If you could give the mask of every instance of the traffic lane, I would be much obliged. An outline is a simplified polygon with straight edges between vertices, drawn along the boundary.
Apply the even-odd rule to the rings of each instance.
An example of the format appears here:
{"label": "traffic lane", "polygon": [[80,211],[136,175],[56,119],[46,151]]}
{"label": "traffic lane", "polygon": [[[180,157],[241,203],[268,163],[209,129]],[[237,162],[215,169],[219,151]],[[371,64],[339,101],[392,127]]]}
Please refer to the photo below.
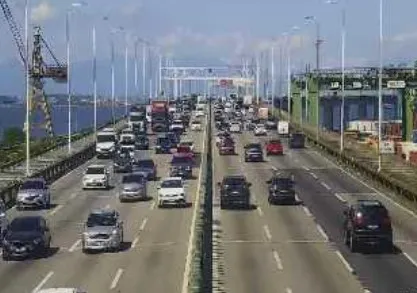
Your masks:
{"label": "traffic lane", "polygon": [[[410,259],[412,263],[416,264],[417,256],[417,248],[415,244],[417,243],[417,214],[412,211],[401,204],[392,199],[396,195],[387,195],[374,188],[369,184],[361,180],[357,177],[350,176],[339,167],[338,168],[333,164],[332,168],[319,170],[315,173],[321,181],[328,185],[332,190],[335,196],[342,201],[346,201],[346,204],[354,203],[356,199],[375,199],[379,200],[386,206],[390,213],[394,231],[394,242],[405,252],[405,256]],[[308,154],[299,153],[304,159],[314,164],[319,161],[329,161],[318,153],[306,153]]]}
{"label": "traffic lane", "polygon": [[[345,267],[337,255],[322,227],[317,224],[309,211],[300,205],[273,206],[267,202],[268,187],[265,181],[271,177],[272,172],[266,168],[259,168],[259,163],[244,163],[244,168],[248,177],[254,184],[253,192],[257,194],[258,211],[265,220],[269,229],[273,249],[280,258],[285,277],[291,289],[297,292],[363,292],[362,286]],[[279,157],[270,161],[277,169],[293,169],[294,161],[286,162]],[[241,144],[245,144],[254,141],[258,138],[251,137],[249,133],[241,136]],[[303,277],[303,282],[298,281]]]}
{"label": "traffic lane", "polygon": [[[180,292],[188,246],[188,241],[192,219],[193,209],[196,208],[196,199],[201,181],[201,177],[196,180],[187,180],[187,190],[192,206],[188,208],[159,208],[154,205],[154,209],[145,222],[141,225],[136,246],[132,256],[125,256],[120,262],[119,267],[123,268],[124,272],[116,288],[122,292],[136,292],[140,291],[153,292]],[[204,133],[191,133],[189,137],[194,139],[197,151],[203,153],[203,137]],[[195,175],[199,174],[201,166],[193,170]],[[164,276],[163,282],[160,281],[160,276]],[[168,171],[163,177],[168,176]]]}
{"label": "traffic lane", "polygon": [[335,244],[357,275],[362,284],[373,292],[401,292],[417,286],[417,282],[415,276],[417,269],[407,258],[398,251],[391,254],[351,253],[343,241],[343,211],[345,207],[335,196],[316,196],[323,193],[332,194],[322,186],[317,184],[315,180],[306,174],[306,170],[293,170],[296,180],[297,188],[300,198],[309,209],[314,216],[316,220],[323,228],[329,237]]}
{"label": "traffic lane", "polygon": [[[217,236],[219,240],[219,253],[218,266],[224,267],[221,278],[223,282],[226,292],[278,292],[277,291],[285,292],[286,286],[280,270],[274,257],[274,253],[268,240],[269,231],[255,210],[242,211],[240,210],[221,210],[217,219]],[[214,171],[214,183],[222,180],[224,175],[235,174],[245,174],[238,156],[219,156],[217,149],[214,145],[213,167]],[[215,196],[219,196],[219,189],[215,187]]]}

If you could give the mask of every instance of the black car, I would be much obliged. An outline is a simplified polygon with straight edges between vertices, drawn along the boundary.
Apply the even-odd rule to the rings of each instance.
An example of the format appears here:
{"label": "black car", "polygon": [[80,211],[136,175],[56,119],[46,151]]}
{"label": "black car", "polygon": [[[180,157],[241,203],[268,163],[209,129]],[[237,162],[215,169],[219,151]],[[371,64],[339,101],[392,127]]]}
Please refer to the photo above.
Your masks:
{"label": "black car", "polygon": [[166,135],[166,136],[169,140],[170,143],[172,147],[176,147],[179,142],[180,142],[181,138],[179,134],[174,132],[168,132]]}
{"label": "black car", "polygon": [[41,216],[24,216],[13,219],[7,228],[3,239],[2,252],[2,256],[3,260],[19,259],[31,257],[47,256],[50,250],[51,240],[51,236],[49,228],[45,219]]}
{"label": "black car", "polygon": [[250,199],[250,189],[251,183],[247,181],[245,176],[241,175],[230,175],[224,177],[222,181],[217,183],[220,189],[220,208],[223,209],[237,206],[247,208],[249,209],[251,204]]}
{"label": "black car", "polygon": [[262,145],[259,143],[251,143],[244,146],[245,151],[244,152],[244,158],[245,162],[261,162],[265,159],[263,159],[263,154]]}
{"label": "black car", "polygon": [[145,135],[140,135],[136,137],[135,146],[136,149],[139,150],[148,150],[149,148],[149,140],[147,136]]}
{"label": "black car", "polygon": [[357,250],[365,245],[369,245],[373,246],[377,245],[381,248],[391,251],[393,247],[393,234],[390,215],[385,206],[379,200],[358,200],[344,211],[344,222],[343,226],[344,234],[344,240],[352,252],[356,252]]}
{"label": "black car", "polygon": [[177,154],[175,155],[174,155],[170,163],[171,167],[170,168],[170,176],[173,177],[180,177],[184,179],[188,179],[192,178],[192,170],[194,162],[193,161],[192,157],[191,157],[186,154]]}
{"label": "black car", "polygon": [[172,143],[168,137],[166,136],[158,136],[156,140],[155,151],[156,154],[167,154],[171,152],[172,144]]}
{"label": "black car", "polygon": [[274,174],[274,176],[266,182],[269,186],[268,187],[268,202],[271,204],[275,204],[288,203],[292,204],[296,202],[295,194],[295,190],[294,177],[291,173],[282,172],[280,173]]}
{"label": "black car", "polygon": [[293,133],[290,135],[289,142],[289,147],[292,148],[304,148],[305,146],[305,135],[302,133]]}
{"label": "black car", "polygon": [[113,164],[113,168],[115,173],[127,173],[132,171],[132,158],[129,156],[125,156],[117,155],[114,157]]}
{"label": "black car", "polygon": [[157,166],[152,159],[139,159],[133,163],[133,168],[132,172],[142,174],[148,180],[157,180]]}

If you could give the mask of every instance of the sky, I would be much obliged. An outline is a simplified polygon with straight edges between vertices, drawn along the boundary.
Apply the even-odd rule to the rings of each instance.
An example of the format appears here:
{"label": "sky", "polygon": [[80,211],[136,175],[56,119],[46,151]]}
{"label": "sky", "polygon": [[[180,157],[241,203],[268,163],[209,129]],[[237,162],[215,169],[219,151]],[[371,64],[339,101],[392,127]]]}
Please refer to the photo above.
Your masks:
{"label": "sky", "polygon": [[[378,59],[379,29],[379,0],[341,0],[336,4],[328,4],[323,0],[208,0],[83,0],[86,5],[79,7],[72,7],[72,1],[64,0],[30,0],[31,12],[31,25],[41,25],[45,36],[57,57],[62,60],[66,58],[65,41],[65,15],[70,9],[71,60],[73,64],[74,91],[81,92],[89,91],[91,67],[92,49],[91,35],[93,24],[97,29],[97,47],[99,67],[99,89],[105,93],[109,91],[108,83],[111,30],[123,26],[124,32],[113,33],[117,58],[117,72],[123,71],[123,59],[125,39],[127,39],[130,55],[129,66],[133,61],[134,38],[138,37],[148,40],[165,56],[170,56],[176,64],[184,65],[237,63],[245,56],[250,59],[257,54],[269,52],[272,44],[276,47],[276,60],[279,67],[279,53],[284,43],[284,33],[290,33],[294,71],[300,68],[306,63],[315,64],[314,40],[316,32],[314,23],[306,24],[304,17],[313,15],[320,26],[320,35],[324,41],[321,52],[322,67],[340,67],[342,8],[346,8],[346,66],[363,66],[377,64]],[[409,62],[417,58],[417,20],[414,16],[417,6],[417,0],[384,0],[384,63]],[[4,18],[0,17],[2,24],[0,28],[0,94],[18,94],[22,87],[22,71],[13,39]],[[24,0],[7,0],[19,26],[23,29],[24,19]],[[117,92],[123,88],[120,77],[118,79]],[[133,75],[131,65],[128,72]]]}

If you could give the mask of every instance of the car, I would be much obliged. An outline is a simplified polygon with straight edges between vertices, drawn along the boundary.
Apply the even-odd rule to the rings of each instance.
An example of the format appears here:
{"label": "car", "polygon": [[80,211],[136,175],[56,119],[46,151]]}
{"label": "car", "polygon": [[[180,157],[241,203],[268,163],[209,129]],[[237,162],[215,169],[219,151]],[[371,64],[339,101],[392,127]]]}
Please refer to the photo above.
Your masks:
{"label": "car", "polygon": [[151,180],[156,181],[157,179],[157,166],[153,160],[149,158],[147,159],[142,159],[136,160],[133,164],[133,168],[132,172],[142,174],[147,180]]}
{"label": "car", "polygon": [[234,155],[235,153],[235,144],[232,138],[225,138],[220,142],[219,149],[219,155]]}
{"label": "car", "polygon": [[83,181],[83,189],[97,188],[108,189],[109,189],[110,185],[110,180],[109,176],[110,172],[109,171],[105,165],[90,165],[85,172],[83,178],[82,183]]}
{"label": "car", "polygon": [[265,128],[268,130],[277,130],[277,123],[274,118],[268,118],[268,119],[265,123]]}
{"label": "car", "polygon": [[149,148],[149,140],[147,136],[145,135],[140,135],[136,136],[135,144],[135,148],[138,150],[148,150]]}
{"label": "car", "polygon": [[193,153],[195,150],[195,148],[193,140],[188,139],[184,139],[182,140],[181,140],[177,147],[177,148],[184,147],[188,147]]}
{"label": "car", "polygon": [[182,120],[178,119],[179,120],[173,120],[170,126],[169,127],[169,131],[181,134],[185,131],[184,125]]}
{"label": "car", "polygon": [[7,208],[2,199],[0,199],[0,240],[1,240],[7,228],[8,222],[7,212]]}
{"label": "car", "polygon": [[276,172],[272,178],[266,181],[268,185],[268,202],[271,204],[275,204],[288,203],[292,204],[296,203],[296,199],[294,185],[294,175],[290,173],[282,171],[283,172]]}
{"label": "car", "polygon": [[130,151],[134,151],[136,146],[135,145],[136,136],[132,133],[124,133],[120,135],[119,145],[121,149],[127,149]]}
{"label": "car", "polygon": [[266,154],[267,156],[274,155],[283,155],[283,147],[280,139],[272,139],[267,142],[265,147],[266,149]]}
{"label": "car", "polygon": [[181,206],[187,206],[187,197],[185,188],[186,186],[182,178],[180,177],[167,177],[162,180],[160,185],[158,188],[158,207],[163,207],[168,205]]}
{"label": "car", "polygon": [[241,128],[241,123],[237,122],[231,122],[229,126],[229,132],[234,133],[240,133],[242,129]]}
{"label": "car", "polygon": [[289,146],[291,149],[304,148],[305,146],[305,135],[302,133],[296,132],[298,133],[293,133],[291,134],[288,142]]}
{"label": "car", "polygon": [[201,131],[202,129],[202,123],[199,121],[195,120],[191,122],[191,130],[194,131]]}
{"label": "car", "polygon": [[21,216],[13,219],[6,229],[2,244],[2,258],[6,261],[14,259],[19,259],[33,257],[44,257],[49,255],[51,244],[51,235],[49,227],[46,220],[41,216]]}
{"label": "car", "polygon": [[155,151],[156,154],[164,154],[171,153],[172,143],[170,139],[166,136],[163,135],[159,136],[158,136],[156,140]]}
{"label": "car", "polygon": [[265,159],[263,159],[263,154],[262,145],[259,143],[250,143],[244,146],[244,161],[247,162],[261,162]]}
{"label": "car", "polygon": [[356,252],[365,245],[377,245],[381,248],[391,251],[393,248],[393,232],[390,215],[383,203],[378,200],[373,200],[367,199],[363,200],[359,199],[348,207],[344,212],[344,221],[343,223],[344,239],[345,244],[349,246],[351,252]]}
{"label": "car", "polygon": [[267,131],[264,125],[262,124],[257,124],[254,129],[254,135],[257,136],[263,136],[267,135]]}
{"label": "car", "polygon": [[42,178],[30,178],[23,182],[23,183],[20,187],[16,197],[16,209],[21,210],[25,208],[40,208],[49,209],[51,204],[51,196],[49,187],[46,181]]}
{"label": "car", "polygon": [[219,146],[222,141],[226,138],[230,138],[231,140],[231,136],[229,132],[225,132],[226,131],[222,132],[219,132],[216,137],[215,142],[216,140],[216,146]]}
{"label": "car", "polygon": [[38,293],[87,293],[87,291],[76,288],[44,288],[46,289],[41,289],[35,292]]}
{"label": "car", "polygon": [[116,155],[113,160],[113,169],[115,173],[127,173],[132,172],[132,160],[130,157],[126,156],[124,156]]}
{"label": "car", "polygon": [[250,189],[251,183],[247,181],[246,177],[243,175],[228,175],[223,178],[223,181],[216,183],[220,189],[220,208],[223,209],[237,206],[247,208],[249,209],[251,205],[250,193]]}
{"label": "car", "polygon": [[122,182],[121,189],[119,193],[119,198],[120,202],[140,200],[141,199],[148,199],[147,190],[147,181],[146,177],[142,174],[138,173],[131,173],[133,174],[124,175],[122,178]]}
{"label": "car", "polygon": [[166,136],[170,142],[172,146],[176,146],[180,141],[181,137],[178,133],[172,132],[168,132],[166,135]]}
{"label": "car", "polygon": [[181,153],[177,154],[174,154],[174,155],[170,163],[170,176],[173,177],[180,177],[184,179],[188,179],[192,178],[193,174],[192,174],[194,162],[191,156],[190,156],[186,154]]}
{"label": "car", "polygon": [[81,239],[82,252],[87,253],[91,251],[117,251],[122,248],[124,232],[123,231],[123,223],[118,212],[113,209],[97,209],[90,212],[84,226],[84,228]]}

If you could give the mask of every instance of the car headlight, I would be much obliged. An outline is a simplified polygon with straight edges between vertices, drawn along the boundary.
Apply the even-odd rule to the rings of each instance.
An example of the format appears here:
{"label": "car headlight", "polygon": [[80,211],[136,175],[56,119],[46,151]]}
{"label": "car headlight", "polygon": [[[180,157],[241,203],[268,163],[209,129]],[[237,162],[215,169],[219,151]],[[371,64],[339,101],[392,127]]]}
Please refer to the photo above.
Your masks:
{"label": "car headlight", "polygon": [[42,239],[41,238],[37,238],[33,240],[33,244],[36,245],[40,244],[42,241]]}
{"label": "car headlight", "polygon": [[118,230],[116,229],[115,229],[112,231],[112,235],[117,235],[118,234]]}

